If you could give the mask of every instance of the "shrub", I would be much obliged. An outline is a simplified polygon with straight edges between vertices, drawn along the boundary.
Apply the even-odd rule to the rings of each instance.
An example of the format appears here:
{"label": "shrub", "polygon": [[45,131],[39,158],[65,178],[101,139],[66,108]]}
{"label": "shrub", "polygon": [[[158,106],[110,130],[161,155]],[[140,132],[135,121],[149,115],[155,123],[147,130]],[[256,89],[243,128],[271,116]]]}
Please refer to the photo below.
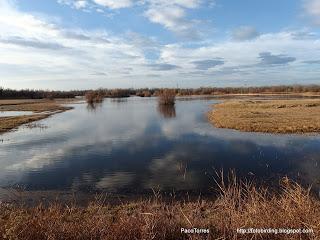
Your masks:
{"label": "shrub", "polygon": [[85,96],[86,101],[91,104],[94,103],[99,103],[103,102],[104,98],[104,93],[103,95],[102,91],[90,91],[86,93]]}
{"label": "shrub", "polygon": [[158,100],[159,98],[159,104],[164,105],[174,105],[175,103],[175,94],[176,96],[175,90],[169,89],[165,89],[160,92],[159,93]]}
{"label": "shrub", "polygon": [[151,97],[152,95],[151,91],[147,90],[143,90],[145,91],[140,91],[136,93],[137,96],[144,97]]}
{"label": "shrub", "polygon": [[107,91],[107,97],[114,98],[123,98],[130,97],[130,93],[131,94],[129,90],[125,89],[113,89],[109,91]]}

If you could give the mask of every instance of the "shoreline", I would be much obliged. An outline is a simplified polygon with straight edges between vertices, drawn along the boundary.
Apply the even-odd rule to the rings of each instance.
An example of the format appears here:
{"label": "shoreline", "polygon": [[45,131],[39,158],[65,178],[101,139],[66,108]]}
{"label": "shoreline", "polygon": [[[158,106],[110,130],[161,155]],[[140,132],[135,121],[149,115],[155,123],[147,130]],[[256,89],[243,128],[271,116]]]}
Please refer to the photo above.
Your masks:
{"label": "shoreline", "polygon": [[24,124],[35,122],[49,117],[55,114],[61,113],[70,110],[74,107],[64,106],[64,104],[73,103],[77,99],[64,99],[66,100],[60,99],[51,100],[43,99],[38,100],[28,99],[24,99],[22,100],[0,100],[0,111],[5,112],[17,111],[20,112],[28,112],[28,113],[32,112],[32,114],[23,115],[23,114],[16,116],[12,116],[0,117],[0,134],[2,134],[16,129]]}

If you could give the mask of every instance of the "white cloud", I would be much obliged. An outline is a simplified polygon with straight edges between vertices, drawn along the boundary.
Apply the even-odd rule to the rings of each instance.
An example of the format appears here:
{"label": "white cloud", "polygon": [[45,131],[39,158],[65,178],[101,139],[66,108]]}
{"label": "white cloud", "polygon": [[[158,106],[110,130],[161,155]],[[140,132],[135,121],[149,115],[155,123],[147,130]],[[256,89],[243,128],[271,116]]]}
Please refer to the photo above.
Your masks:
{"label": "white cloud", "polygon": [[99,7],[104,7],[109,9],[114,10],[131,7],[135,5],[144,6],[146,9],[144,14],[151,22],[159,24],[163,26],[170,31],[181,37],[191,39],[195,39],[199,37],[199,31],[195,25],[201,21],[187,19],[187,9],[193,9],[198,8],[205,3],[210,7],[214,6],[215,1],[213,0],[167,0],[97,0],[93,0],[90,4],[86,1],[66,0],[57,0],[58,3],[68,5],[78,9],[83,9],[87,8],[90,9],[95,8],[96,12],[103,13],[102,9]]}
{"label": "white cloud", "polygon": [[171,1],[163,0],[156,1],[152,0],[148,0],[149,4],[148,10],[145,13],[145,15],[151,22],[156,23],[163,25],[167,29],[175,33],[179,36],[184,37],[190,39],[194,39],[199,37],[199,33],[196,28],[195,21],[188,20],[186,17],[187,14],[186,11],[188,9],[200,7],[201,1],[195,0],[175,0]]}
{"label": "white cloud", "polygon": [[86,1],[80,0],[82,1],[76,1],[74,4],[74,5],[76,9],[80,9],[84,8],[88,5],[87,1]]}
{"label": "white cloud", "polygon": [[[249,41],[227,41],[218,43],[210,44],[196,48],[187,48],[180,44],[173,44],[165,46],[161,52],[161,60],[176,65],[180,66],[180,74],[186,82],[190,81],[196,86],[206,83],[209,85],[213,84],[220,85],[240,85],[244,83],[244,79],[252,84],[260,85],[281,84],[285,81],[287,83],[310,83],[310,81],[315,83],[320,70],[302,62],[308,59],[320,59],[320,53],[315,51],[315,49],[320,49],[320,43],[319,39],[312,39],[310,38],[297,40],[294,36],[293,32],[281,32],[275,33],[264,34],[259,37]],[[223,58],[224,64],[218,65],[213,68],[209,68],[205,71],[197,71],[197,67],[194,63],[209,59],[218,59]],[[272,61],[276,64],[261,64],[261,53],[269,52],[268,63]],[[289,64],[279,64],[286,61]]]}
{"label": "white cloud", "polygon": [[[63,88],[128,87],[153,87],[180,86],[193,87],[209,85],[241,85],[245,79],[253,84],[262,85],[269,84],[289,83],[308,83],[317,81],[320,71],[315,63],[320,59],[320,40],[317,34],[309,32],[305,29],[298,31],[287,31],[275,33],[263,34],[253,39],[245,41],[236,41],[228,40],[221,42],[209,42],[190,47],[183,43],[179,44],[172,44],[158,43],[157,39],[142,36],[133,32],[127,32],[123,35],[115,35],[103,29],[88,30],[79,28],[66,29],[57,24],[53,24],[49,17],[43,19],[28,13],[21,12],[9,1],[0,0],[0,68],[1,84],[5,87],[10,87]],[[189,27],[184,6],[196,7],[201,2],[191,1],[182,2],[173,1],[173,8],[160,8],[156,2],[148,6],[147,11],[153,20],[169,29],[180,33],[189,32]],[[261,53],[269,53],[263,55],[265,62],[273,60],[273,64],[261,64]],[[274,64],[283,61],[287,61],[287,64]]]}
{"label": "white cloud", "polygon": [[117,9],[122,8],[131,7],[133,3],[131,0],[93,0],[96,4],[112,9]]}
{"label": "white cloud", "polygon": [[155,7],[151,8],[145,12],[145,14],[149,19],[151,22],[158,23],[162,25],[168,29],[172,31],[182,32],[187,30],[188,28],[189,27],[185,24],[187,23],[183,21],[183,19],[185,15],[185,10],[180,7],[176,6],[173,6],[169,7]]}
{"label": "white cloud", "polygon": [[152,5],[168,6],[172,6],[177,5],[181,7],[188,8],[196,8],[200,6],[203,2],[204,1],[198,0],[162,0],[148,0],[144,1]]}
{"label": "white cloud", "polygon": [[304,5],[306,13],[314,20],[314,23],[319,24],[320,24],[320,0],[306,0]]}
{"label": "white cloud", "polygon": [[[156,23],[161,25],[168,30],[174,33],[178,36],[186,39],[187,40],[197,40],[203,37],[203,29],[205,21],[198,19],[194,18],[190,18],[189,14],[189,10],[199,9],[203,7],[215,7],[215,0],[150,0],[142,0],[147,7],[147,9],[144,14],[151,22]],[[204,30],[208,32],[208,29]]]}
{"label": "white cloud", "polygon": [[72,8],[79,9],[79,10],[82,9],[86,9],[89,5],[88,1],[86,0],[58,0],[56,1],[60,4],[71,6]]}
{"label": "white cloud", "polygon": [[125,81],[121,83],[121,79],[123,79],[123,66],[130,67],[132,66],[134,74],[143,74],[144,64],[146,64],[143,49],[123,38],[112,35],[101,29],[87,31],[80,29],[66,29],[29,14],[21,12],[7,1],[1,1],[0,16],[0,66],[0,75],[7,80],[0,83],[7,87],[33,87],[28,85],[28,81],[32,81],[35,85],[50,86],[58,86],[59,80],[70,79],[68,84],[74,84],[72,79],[78,79],[83,82],[83,87],[88,88],[92,85],[103,85],[98,81],[103,79],[108,82],[105,76],[98,76],[92,73],[101,72],[112,75],[112,79],[109,79],[109,84],[129,84]]}

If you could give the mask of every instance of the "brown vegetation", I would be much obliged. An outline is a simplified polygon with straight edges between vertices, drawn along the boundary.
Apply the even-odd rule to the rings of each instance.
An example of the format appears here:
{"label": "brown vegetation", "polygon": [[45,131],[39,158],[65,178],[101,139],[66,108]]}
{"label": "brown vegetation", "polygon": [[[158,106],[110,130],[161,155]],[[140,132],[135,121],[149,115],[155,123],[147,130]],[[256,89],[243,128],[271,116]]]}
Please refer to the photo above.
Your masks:
{"label": "brown vegetation", "polygon": [[[220,195],[214,200],[183,201],[173,200],[167,203],[159,197],[151,200],[139,201],[112,206],[104,203],[101,199],[89,204],[85,207],[55,203],[48,206],[42,205],[35,207],[26,207],[0,203],[0,235],[5,239],[21,239],[26,240],[49,239],[53,240],[58,239],[72,240],[77,239],[133,239],[239,239],[293,240],[297,239],[320,239],[320,202],[318,198],[312,196],[309,191],[285,178],[281,184],[281,191],[277,193],[271,193],[265,188],[255,186],[249,183],[240,183],[235,180],[229,185],[220,184]],[[245,234],[237,233],[237,229],[251,229],[249,228],[262,229],[270,228],[275,229],[310,229],[314,233],[299,233],[293,234],[279,233]],[[181,228],[200,228],[209,229],[210,234],[189,234],[181,233]]]}
{"label": "brown vegetation", "polygon": [[[227,87],[223,88],[213,87],[189,88],[178,88],[172,89],[178,96],[201,95],[211,95],[252,94],[315,94],[320,95],[320,85],[283,85],[281,86],[273,86],[251,87]],[[84,96],[86,92],[91,91],[89,90],[56,91],[27,89],[20,90],[6,89],[0,87],[0,99],[45,99],[68,98],[73,98],[77,96]],[[147,97],[156,95],[164,89],[154,88],[150,89],[146,88],[140,89],[131,89],[100,89],[99,91],[103,92],[104,96],[113,98],[128,97],[132,95]]]}
{"label": "brown vegetation", "polygon": [[160,114],[165,118],[174,118],[176,117],[176,113],[175,106],[173,105],[168,105],[158,104],[158,108],[157,109]]}
{"label": "brown vegetation", "polygon": [[24,124],[40,120],[48,117],[50,115],[48,114],[38,114],[36,115],[29,115],[10,117],[0,117],[0,133],[8,131],[17,127],[23,124]]}
{"label": "brown vegetation", "polygon": [[130,97],[131,93],[132,95],[132,90],[128,89],[112,89],[110,90],[104,90],[105,92],[106,97],[113,98],[123,98]]}
{"label": "brown vegetation", "polygon": [[209,114],[209,120],[217,127],[235,129],[243,131],[254,132],[283,133],[311,133],[320,132],[320,99],[301,99],[299,100],[275,100],[259,101],[255,100],[249,101],[250,100],[240,101],[228,101],[214,105],[214,109]]}
{"label": "brown vegetation", "polygon": [[161,105],[174,105],[175,103],[175,98],[176,94],[174,90],[169,89],[165,89],[160,92],[159,91],[158,97],[160,106]]}
{"label": "brown vegetation", "polygon": [[59,103],[64,103],[64,101],[37,100],[0,100],[0,111],[30,111],[36,114],[31,115],[25,115],[9,117],[0,117],[0,133],[8,131],[17,127],[23,124],[32,122],[40,120],[48,117],[53,114],[65,111],[71,109],[72,107],[63,106]]}
{"label": "brown vegetation", "polygon": [[55,91],[43,90],[27,89],[17,90],[9,89],[5,89],[0,87],[0,99],[45,99],[66,98],[73,98],[77,96],[83,96],[85,91]]}
{"label": "brown vegetation", "polygon": [[154,93],[149,90],[143,90],[141,91],[137,91],[136,96],[145,97],[151,97]]}
{"label": "brown vegetation", "polygon": [[67,103],[65,101],[61,101],[39,100],[0,100],[0,111],[31,111],[35,113],[49,112],[60,111],[64,111],[70,109],[70,107],[63,106],[60,104],[65,103]]}
{"label": "brown vegetation", "polygon": [[196,89],[182,89],[179,91],[179,95],[213,95],[236,94],[290,94],[313,93],[320,94],[320,85],[281,85],[279,86],[272,86],[250,87],[228,87],[220,88],[212,87],[214,88],[208,87],[204,87]]}
{"label": "brown vegetation", "polygon": [[104,89],[100,89],[92,91],[94,90],[86,92],[85,97],[88,103],[98,103],[103,102],[104,98],[124,98],[131,97],[129,96],[134,93],[131,92],[134,90],[126,89],[110,89],[112,90]]}
{"label": "brown vegetation", "polygon": [[96,91],[89,91],[85,94],[85,98],[87,102],[87,103],[91,104],[95,103],[99,103],[103,102],[104,98],[105,97],[103,92],[98,90]]}

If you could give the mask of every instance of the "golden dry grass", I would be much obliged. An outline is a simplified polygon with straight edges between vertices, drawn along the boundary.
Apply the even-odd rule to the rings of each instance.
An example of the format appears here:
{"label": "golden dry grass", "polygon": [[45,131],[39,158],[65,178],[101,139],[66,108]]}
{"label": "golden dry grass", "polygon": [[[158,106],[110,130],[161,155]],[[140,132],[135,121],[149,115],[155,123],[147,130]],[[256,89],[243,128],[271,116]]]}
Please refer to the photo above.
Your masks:
{"label": "golden dry grass", "polygon": [[209,119],[216,127],[223,128],[237,129],[238,130],[252,132],[281,133],[315,133],[320,132],[320,99],[296,99],[294,100],[248,100],[228,101],[214,105],[214,109],[208,114]]}
{"label": "golden dry grass", "polygon": [[57,101],[43,100],[0,100],[0,111],[31,111],[35,113],[58,111],[64,111],[70,109],[70,108],[60,105],[65,102],[63,102],[58,100]]}
{"label": "golden dry grass", "polygon": [[29,115],[10,117],[1,117],[0,120],[0,133],[3,132],[5,132],[15,128],[23,124],[24,124],[40,120],[48,117],[50,115],[48,114],[38,114],[36,115]]}
{"label": "golden dry grass", "polygon": [[60,100],[55,101],[45,100],[0,100],[0,111],[30,111],[36,114],[31,115],[26,115],[10,117],[0,117],[0,133],[5,132],[18,127],[23,124],[32,122],[40,120],[48,117],[55,113],[63,112],[72,108],[70,107],[60,105],[69,101],[67,100],[64,101]]}
{"label": "golden dry grass", "polygon": [[[100,200],[95,201],[84,207],[72,205],[63,205],[56,203],[49,206],[40,205],[36,207],[28,207],[0,204],[0,235],[5,239],[41,240],[46,239],[54,240],[59,239],[71,240],[76,239],[126,239],[130,240],[137,239],[263,239],[270,240],[277,239],[281,240],[292,239],[320,239],[320,201],[311,195],[308,189],[303,188],[285,178],[281,184],[281,192],[270,194],[266,188],[258,188],[251,184],[237,183],[236,179],[231,185],[221,184],[220,194],[216,200],[200,200],[191,202],[177,201],[165,202],[158,198],[151,200],[140,201],[113,206],[105,204]],[[311,229],[314,233],[302,234],[241,234],[236,232],[238,228],[247,229],[251,228],[296,229]],[[187,234],[181,233],[181,228],[202,228],[209,229],[210,234]]]}

